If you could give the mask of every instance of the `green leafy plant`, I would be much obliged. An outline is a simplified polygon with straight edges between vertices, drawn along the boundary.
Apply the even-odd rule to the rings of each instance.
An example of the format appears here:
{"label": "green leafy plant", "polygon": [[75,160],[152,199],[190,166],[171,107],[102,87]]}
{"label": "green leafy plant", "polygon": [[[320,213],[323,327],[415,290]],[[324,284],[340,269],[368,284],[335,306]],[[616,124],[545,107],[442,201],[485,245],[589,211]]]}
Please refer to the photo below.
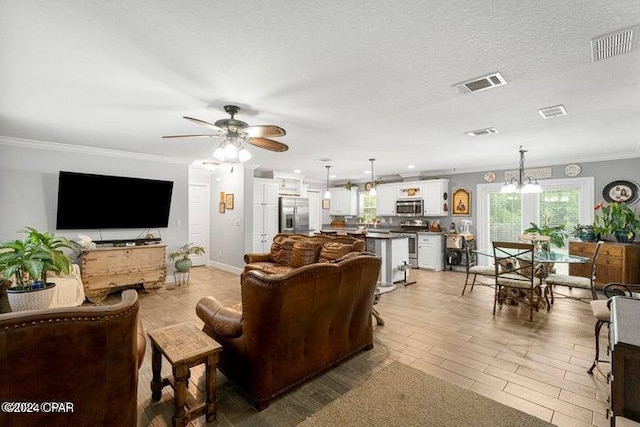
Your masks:
{"label": "green leafy plant", "polygon": [[640,230],[640,219],[636,213],[626,204],[617,202],[613,202],[606,205],[601,202],[594,207],[596,214],[592,227],[596,235],[603,237],[618,232],[625,232],[629,240]]}
{"label": "green leafy plant", "polygon": [[190,255],[202,255],[206,252],[203,246],[197,246],[192,243],[187,243],[179,248],[175,251],[169,253],[168,256],[169,260],[181,259],[185,260],[190,259]]}
{"label": "green leafy plant", "polygon": [[15,278],[16,286],[25,289],[35,288],[47,283],[47,273],[52,272],[66,274],[70,272],[72,261],[69,256],[64,253],[63,249],[77,250],[78,244],[63,237],[56,236],[49,232],[41,232],[31,226],[20,232],[28,233],[27,238],[0,243],[0,269],[5,279]]}
{"label": "green leafy plant", "polygon": [[348,181],[344,184],[344,188],[348,190],[351,190],[352,188],[358,186],[350,181]]}
{"label": "green leafy plant", "polygon": [[[550,237],[550,244],[559,248],[564,247],[564,242],[568,235],[565,229],[565,225],[563,224],[556,226],[551,226],[549,223],[550,219],[549,215],[543,215],[543,222],[540,226],[534,223],[530,223],[530,227],[524,230],[524,234],[536,234]],[[549,243],[544,242],[541,246],[543,250],[550,251]]]}

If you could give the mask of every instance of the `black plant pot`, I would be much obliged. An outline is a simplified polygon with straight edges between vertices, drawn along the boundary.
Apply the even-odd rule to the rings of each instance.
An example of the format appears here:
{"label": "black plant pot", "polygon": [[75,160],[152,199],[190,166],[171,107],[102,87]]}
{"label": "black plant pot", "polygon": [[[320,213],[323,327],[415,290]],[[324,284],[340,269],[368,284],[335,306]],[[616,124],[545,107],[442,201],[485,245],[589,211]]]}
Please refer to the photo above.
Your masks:
{"label": "black plant pot", "polygon": [[617,230],[613,233],[618,243],[632,243],[636,236],[635,232],[632,231],[630,232],[626,230]]}

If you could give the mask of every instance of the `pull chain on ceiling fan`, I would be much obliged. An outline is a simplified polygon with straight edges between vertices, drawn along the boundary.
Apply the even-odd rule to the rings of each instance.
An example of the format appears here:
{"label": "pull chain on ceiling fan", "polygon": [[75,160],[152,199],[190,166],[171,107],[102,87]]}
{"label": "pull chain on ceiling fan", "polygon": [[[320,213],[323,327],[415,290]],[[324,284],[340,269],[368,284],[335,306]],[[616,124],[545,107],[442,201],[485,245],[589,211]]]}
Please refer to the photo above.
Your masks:
{"label": "pull chain on ceiling fan", "polygon": [[282,128],[275,125],[258,125],[250,126],[245,122],[235,119],[235,115],[239,112],[239,107],[232,105],[225,105],[224,109],[231,117],[227,119],[223,119],[217,120],[214,124],[195,118],[184,116],[183,118],[196,124],[216,131],[216,133],[204,134],[173,135],[163,136],[162,138],[223,137],[213,154],[216,159],[223,161],[234,162],[238,161],[243,162],[251,159],[251,153],[245,148],[245,142],[257,147],[276,152],[282,152],[287,151],[289,147],[285,144],[269,138],[284,136],[287,132]]}

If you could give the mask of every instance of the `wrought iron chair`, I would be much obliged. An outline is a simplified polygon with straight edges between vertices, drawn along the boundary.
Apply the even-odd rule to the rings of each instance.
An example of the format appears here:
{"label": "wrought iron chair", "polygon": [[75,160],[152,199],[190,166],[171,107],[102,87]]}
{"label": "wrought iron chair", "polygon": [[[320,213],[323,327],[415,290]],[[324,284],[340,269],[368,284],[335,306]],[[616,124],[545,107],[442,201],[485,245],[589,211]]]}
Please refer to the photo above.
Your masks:
{"label": "wrought iron chair", "polygon": [[587,372],[592,375],[594,369],[596,369],[607,378],[608,374],[603,373],[599,368],[598,364],[601,362],[609,363],[611,361],[600,359],[600,333],[603,325],[607,325],[608,329],[610,322],[610,313],[609,306],[610,298],[614,296],[624,296],[633,297],[633,292],[640,292],[640,284],[630,285],[615,283],[611,283],[606,285],[603,289],[604,294],[607,299],[597,299],[590,302],[592,313],[596,320],[595,329],[595,357],[592,365]]}
{"label": "wrought iron chair", "polygon": [[[553,273],[548,275],[544,278],[545,285],[545,293],[548,293],[551,299],[552,305],[554,301],[554,295],[553,288],[556,286],[565,286],[570,288],[577,288],[589,290],[591,291],[591,299],[596,301],[597,297],[595,286],[596,263],[599,252],[603,242],[599,241],[596,246],[590,262],[590,277],[586,277],[558,274]],[[572,295],[558,294],[564,297],[581,301],[590,298],[580,297],[576,297]]]}
{"label": "wrought iron chair", "polygon": [[533,310],[538,311],[543,298],[541,286],[542,282],[538,274],[539,264],[534,263],[534,252],[535,248],[533,244],[506,242],[493,242],[495,285],[493,313],[495,314],[497,304],[503,305],[507,298],[520,302],[526,302],[530,310],[530,321],[533,321]]}
{"label": "wrought iron chair", "polygon": [[472,278],[470,291],[473,291],[473,288],[476,283],[476,279],[478,275],[482,276],[491,277],[495,277],[495,271],[494,266],[480,266],[477,262],[477,254],[469,243],[465,242],[466,268],[466,274],[465,283],[461,295],[463,296],[469,281],[470,276],[474,276]]}

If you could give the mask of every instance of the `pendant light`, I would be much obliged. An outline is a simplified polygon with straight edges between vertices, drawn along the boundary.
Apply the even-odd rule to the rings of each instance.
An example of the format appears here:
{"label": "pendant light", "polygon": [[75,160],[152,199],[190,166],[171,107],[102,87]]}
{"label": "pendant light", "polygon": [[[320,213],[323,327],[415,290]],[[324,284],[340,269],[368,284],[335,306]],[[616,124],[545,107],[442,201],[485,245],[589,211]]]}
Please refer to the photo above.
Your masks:
{"label": "pendant light", "polygon": [[525,167],[524,169],[525,154],[527,151],[520,146],[519,150],[520,158],[518,174],[517,178],[512,178],[503,185],[500,192],[503,193],[541,193],[542,189],[535,178],[533,180],[529,177],[525,178]]}
{"label": "pendant light", "polygon": [[326,183],[326,190],[324,194],[324,199],[329,199],[331,198],[331,194],[329,190],[329,183],[330,165],[326,165],[327,174]]}
{"label": "pendant light", "polygon": [[372,158],[368,160],[371,162],[371,188],[369,191],[369,195],[372,196],[376,196],[375,181],[373,168],[373,164],[375,160],[376,159]]}

